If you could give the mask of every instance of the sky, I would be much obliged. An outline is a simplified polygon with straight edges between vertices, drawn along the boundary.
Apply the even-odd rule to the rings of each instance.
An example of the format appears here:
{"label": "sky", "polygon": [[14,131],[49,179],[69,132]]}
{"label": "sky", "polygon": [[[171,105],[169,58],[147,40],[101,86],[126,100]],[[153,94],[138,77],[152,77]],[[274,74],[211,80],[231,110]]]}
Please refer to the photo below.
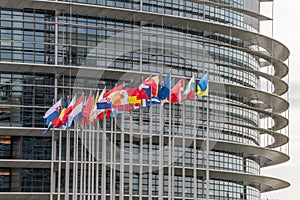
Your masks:
{"label": "sky", "polygon": [[287,46],[290,50],[289,67],[289,76],[290,88],[289,92],[290,98],[290,123],[289,127],[290,141],[289,145],[290,155],[290,160],[286,163],[262,169],[262,174],[285,180],[292,184],[289,188],[272,192],[264,193],[261,197],[277,200],[300,200],[300,134],[298,133],[300,129],[300,63],[300,9],[299,11],[300,4],[300,0],[274,0],[274,8],[273,37]]}

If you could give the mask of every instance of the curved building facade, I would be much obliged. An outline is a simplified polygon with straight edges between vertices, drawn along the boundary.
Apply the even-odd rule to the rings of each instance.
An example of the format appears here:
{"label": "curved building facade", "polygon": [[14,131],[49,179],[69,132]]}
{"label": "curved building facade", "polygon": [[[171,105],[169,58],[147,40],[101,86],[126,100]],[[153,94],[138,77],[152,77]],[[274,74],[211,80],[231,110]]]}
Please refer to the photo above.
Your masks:
{"label": "curved building facade", "polygon": [[[0,78],[1,82],[0,121],[0,199],[190,199],[240,199],[259,200],[262,193],[289,187],[289,182],[261,174],[261,169],[288,161],[288,64],[289,50],[279,41],[260,33],[260,23],[272,19],[260,13],[261,4],[273,4],[272,0],[106,0],[1,0],[0,5]],[[66,99],[84,92],[86,96],[91,91],[94,95],[98,89],[110,88],[119,83],[134,85],[151,76],[159,75],[162,81],[168,72],[176,83],[182,76],[187,83],[194,74],[197,81],[207,72],[209,73],[209,96],[176,104],[157,105],[124,112],[116,117],[104,119],[90,126],[75,124],[69,131],[56,129],[44,135],[45,125],[44,114],[51,105],[60,98]]]}

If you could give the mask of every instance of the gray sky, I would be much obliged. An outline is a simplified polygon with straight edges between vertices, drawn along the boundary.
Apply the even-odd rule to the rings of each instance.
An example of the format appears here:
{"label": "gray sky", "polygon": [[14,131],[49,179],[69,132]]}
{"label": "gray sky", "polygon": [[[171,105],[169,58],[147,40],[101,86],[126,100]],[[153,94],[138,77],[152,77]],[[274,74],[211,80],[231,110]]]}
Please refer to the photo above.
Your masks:
{"label": "gray sky", "polygon": [[271,176],[283,179],[291,183],[290,187],[286,189],[273,192],[269,192],[262,195],[263,198],[277,199],[282,200],[300,200],[300,134],[298,133],[300,129],[300,75],[300,33],[300,0],[274,0],[274,38],[285,44],[289,48],[291,53],[289,61],[289,65],[290,71],[289,70],[290,84],[290,155],[291,159],[286,163],[271,167],[262,170],[262,174]]}

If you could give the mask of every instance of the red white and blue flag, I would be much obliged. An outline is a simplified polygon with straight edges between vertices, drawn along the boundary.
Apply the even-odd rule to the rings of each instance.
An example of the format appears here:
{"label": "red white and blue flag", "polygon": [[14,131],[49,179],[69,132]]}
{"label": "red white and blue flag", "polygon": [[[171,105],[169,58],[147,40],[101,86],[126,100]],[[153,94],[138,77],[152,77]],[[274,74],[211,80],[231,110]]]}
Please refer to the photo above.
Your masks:
{"label": "red white and blue flag", "polygon": [[47,122],[46,121],[46,125],[49,125],[50,123],[51,122],[59,116],[62,102],[61,98],[58,102],[56,102],[53,106],[48,109],[43,117],[44,118],[45,118]]}

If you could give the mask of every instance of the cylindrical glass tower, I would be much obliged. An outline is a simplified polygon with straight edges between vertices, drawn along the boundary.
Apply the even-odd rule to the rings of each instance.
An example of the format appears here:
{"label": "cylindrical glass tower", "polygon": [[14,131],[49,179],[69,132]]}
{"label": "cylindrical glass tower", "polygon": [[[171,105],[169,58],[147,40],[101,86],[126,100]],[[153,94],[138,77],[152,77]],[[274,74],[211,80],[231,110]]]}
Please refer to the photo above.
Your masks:
{"label": "cylindrical glass tower", "polygon": [[[105,0],[0,0],[0,78],[1,82],[0,127],[0,199],[155,199],[235,199],[259,200],[262,193],[285,188],[290,185],[285,181],[261,175],[261,168],[282,163],[288,161],[288,64],[289,51],[282,43],[260,33],[260,22],[272,19],[260,13],[260,4],[273,4],[272,0]],[[79,97],[84,92],[86,98],[90,92],[94,95],[98,89],[111,88],[119,84],[137,86],[148,77],[159,76],[161,83],[169,72],[175,83],[183,77],[186,85],[193,75],[198,82],[206,71],[209,75],[209,96],[188,100],[183,103],[156,105],[123,112],[117,116],[98,121],[92,126],[76,124],[69,130],[54,129],[45,135],[41,134],[45,128],[44,112],[59,98],[70,100],[75,94]]]}

